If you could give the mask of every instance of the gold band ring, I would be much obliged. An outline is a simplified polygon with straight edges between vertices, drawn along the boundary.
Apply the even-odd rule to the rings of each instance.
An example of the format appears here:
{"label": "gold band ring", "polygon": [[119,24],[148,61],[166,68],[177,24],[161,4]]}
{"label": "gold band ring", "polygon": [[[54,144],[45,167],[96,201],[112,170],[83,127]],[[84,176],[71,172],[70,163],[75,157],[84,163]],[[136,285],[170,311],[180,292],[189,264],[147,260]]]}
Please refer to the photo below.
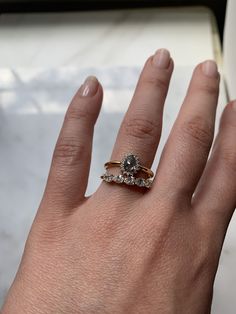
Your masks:
{"label": "gold band ring", "polygon": [[[152,185],[154,174],[152,170],[146,167],[141,165],[139,158],[135,155],[131,153],[125,155],[123,159],[121,161],[115,160],[106,162],[104,165],[105,169],[106,169],[106,173],[101,176],[101,179],[109,183],[113,182],[118,183],[124,183],[128,185],[136,185],[140,187],[144,187],[149,189]],[[118,175],[114,175],[108,172],[110,167],[119,167],[121,171],[122,172]],[[136,177],[136,174],[141,171],[144,172],[148,177],[149,178]]]}
{"label": "gold band ring", "polygon": [[[105,169],[109,169],[110,167],[114,167],[121,166],[122,162],[120,161],[113,160],[115,161],[109,161],[104,164]],[[139,170],[142,171],[147,174],[149,178],[155,177],[154,176],[154,174],[152,170],[144,166],[140,165],[140,166]]]}

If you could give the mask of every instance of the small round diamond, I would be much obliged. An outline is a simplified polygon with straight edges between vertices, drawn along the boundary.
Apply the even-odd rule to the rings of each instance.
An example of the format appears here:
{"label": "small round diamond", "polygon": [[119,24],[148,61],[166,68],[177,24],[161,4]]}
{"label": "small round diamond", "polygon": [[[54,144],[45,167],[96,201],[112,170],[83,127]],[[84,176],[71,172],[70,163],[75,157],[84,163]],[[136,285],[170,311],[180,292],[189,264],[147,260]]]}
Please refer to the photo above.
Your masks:
{"label": "small round diamond", "polygon": [[102,179],[107,182],[111,182],[113,179],[113,175],[112,175],[107,172],[106,173],[102,175]]}
{"label": "small round diamond", "polygon": [[131,176],[124,178],[124,182],[129,185],[134,185],[135,183],[135,178]]}
{"label": "small round diamond", "polygon": [[113,175],[108,175],[106,178],[107,183],[108,182],[112,182],[113,178]]}
{"label": "small round diamond", "polygon": [[151,188],[152,184],[152,180],[150,179],[146,179],[145,182],[145,187],[147,188]]}
{"label": "small round diamond", "polygon": [[122,175],[118,175],[113,177],[113,181],[117,183],[122,183],[124,181],[124,177]]}
{"label": "small round diamond", "polygon": [[135,184],[140,187],[145,187],[145,179],[141,178],[137,178],[135,181]]}

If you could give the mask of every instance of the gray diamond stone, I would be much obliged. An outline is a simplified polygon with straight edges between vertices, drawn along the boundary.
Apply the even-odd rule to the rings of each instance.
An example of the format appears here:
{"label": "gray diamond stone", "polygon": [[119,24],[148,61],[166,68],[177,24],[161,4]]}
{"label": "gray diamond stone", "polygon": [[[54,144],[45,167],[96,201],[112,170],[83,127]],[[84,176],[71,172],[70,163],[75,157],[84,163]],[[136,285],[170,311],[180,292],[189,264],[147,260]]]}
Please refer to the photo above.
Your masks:
{"label": "gray diamond stone", "polygon": [[137,161],[136,157],[133,155],[128,155],[125,159],[123,164],[125,171],[131,173],[137,170],[136,169],[136,168],[138,164]]}

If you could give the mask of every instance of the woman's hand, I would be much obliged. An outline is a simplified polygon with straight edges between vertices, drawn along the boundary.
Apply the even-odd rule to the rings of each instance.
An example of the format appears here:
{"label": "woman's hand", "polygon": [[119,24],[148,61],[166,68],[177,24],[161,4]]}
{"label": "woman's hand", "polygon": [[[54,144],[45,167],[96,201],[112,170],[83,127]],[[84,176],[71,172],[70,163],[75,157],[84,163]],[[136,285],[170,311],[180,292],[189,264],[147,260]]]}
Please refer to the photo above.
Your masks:
{"label": "woman's hand", "polygon": [[[223,112],[219,133],[208,161],[208,155],[212,144],[219,85],[219,75],[214,61],[207,61],[198,65],[194,71],[186,97],[162,154],[153,185],[150,190],[119,184],[103,182],[95,193],[89,197],[85,197],[91,157],[93,130],[102,102],[102,87],[95,78],[91,77],[82,85],[69,106],[55,150],[46,189],[27,241],[21,264],[2,311],[3,314],[13,314],[106,313],[116,314],[149,313],[210,313],[214,279],[226,230],[236,204],[236,102],[229,103]],[[151,167],[161,134],[163,107],[174,64],[166,50],[162,49],[146,61],[130,105],[120,128],[111,159],[120,160],[128,152],[133,152],[139,156],[143,165]]]}

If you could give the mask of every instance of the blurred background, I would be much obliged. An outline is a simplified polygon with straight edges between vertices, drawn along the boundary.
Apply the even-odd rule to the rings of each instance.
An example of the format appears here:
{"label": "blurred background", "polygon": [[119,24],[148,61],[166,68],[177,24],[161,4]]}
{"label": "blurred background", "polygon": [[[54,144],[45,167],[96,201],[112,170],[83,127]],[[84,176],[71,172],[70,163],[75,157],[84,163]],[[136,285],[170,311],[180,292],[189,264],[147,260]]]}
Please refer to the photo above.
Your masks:
{"label": "blurred background", "polygon": [[[234,37],[236,4],[233,0],[225,1],[112,1],[72,0],[68,1],[36,0],[0,0],[0,307],[15,274],[24,248],[24,244],[43,192],[54,146],[68,103],[87,75],[96,75],[104,87],[104,100],[102,110],[95,129],[94,148],[88,194],[92,193],[98,186],[104,163],[109,157],[120,122],[128,106],[135,85],[145,60],[159,48],[168,48],[175,61],[175,69],[165,107],[163,136],[154,164],[155,169],[163,147],[181,104],[194,66],[206,59],[215,59],[222,75],[216,127],[218,129],[219,117],[229,97],[235,97],[235,41]],[[236,296],[234,285],[236,278],[236,220],[233,218],[227,235],[215,284],[212,314],[235,314]]]}

